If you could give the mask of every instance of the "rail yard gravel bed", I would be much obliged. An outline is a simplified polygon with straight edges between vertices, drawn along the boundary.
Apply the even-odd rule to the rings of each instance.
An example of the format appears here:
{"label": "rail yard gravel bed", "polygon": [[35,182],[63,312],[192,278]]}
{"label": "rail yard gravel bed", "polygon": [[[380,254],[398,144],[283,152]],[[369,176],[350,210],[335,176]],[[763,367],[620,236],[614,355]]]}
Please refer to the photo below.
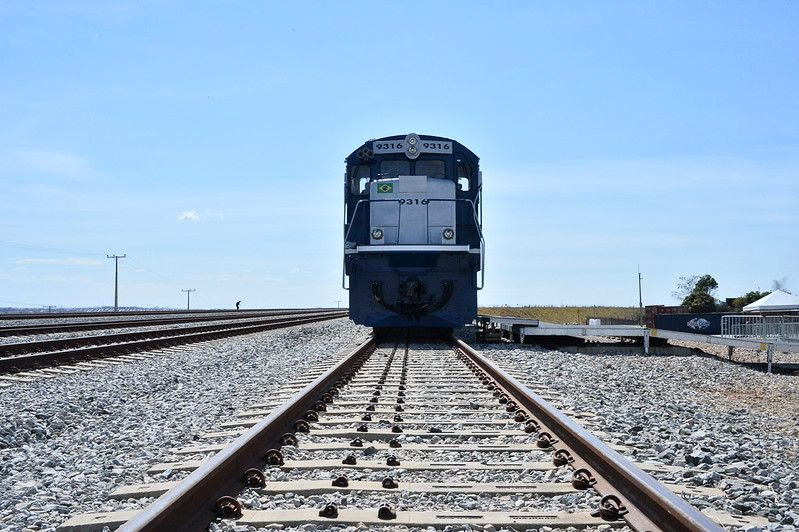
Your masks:
{"label": "rail yard gravel bed", "polygon": [[689,468],[681,482],[688,484],[717,487],[725,491],[726,497],[689,501],[701,508],[709,506],[738,515],[759,515],[771,520],[768,530],[796,530],[799,525],[799,375],[771,375],[707,356],[653,356],[614,354],[611,347],[606,354],[578,354],[494,344],[475,346],[505,369],[521,370],[527,376],[522,380],[531,385],[547,382],[549,390],[561,396],[554,402],[558,407],[593,412],[602,418],[602,430],[614,435],[610,442],[635,447],[637,459]]}
{"label": "rail yard gravel bed", "polygon": [[[705,343],[671,339],[667,342],[671,345],[693,349],[728,360],[728,355],[727,346],[710,344]],[[767,352],[736,347],[733,352],[732,360],[736,362],[767,364]],[[799,364],[799,353],[793,352],[783,352],[776,349],[773,353],[773,363],[795,364]]]}
{"label": "rail yard gravel bed", "polygon": [[182,323],[174,324],[148,325],[137,327],[116,328],[112,327],[104,329],[81,331],[39,334],[35,335],[0,337],[0,353],[4,345],[9,344],[58,340],[73,338],[83,338],[100,337],[113,334],[127,334],[141,332],[165,331],[195,327],[200,327],[222,325],[228,325],[232,326],[253,324],[273,317],[243,317],[236,319],[223,319],[211,321]]}
{"label": "rail yard gravel bed", "polygon": [[98,323],[111,323],[115,321],[122,321],[145,320],[163,318],[186,317],[195,317],[208,316],[208,314],[196,314],[192,313],[188,314],[183,311],[185,313],[165,314],[145,314],[102,316],[62,317],[44,314],[40,317],[24,319],[8,319],[0,320],[0,327],[29,326],[64,325],[87,322]]}
{"label": "rail yard gravel bed", "polygon": [[333,356],[370,331],[342,319],[228,339],[223,342],[184,346],[181,353],[18,385],[0,391],[0,531],[51,530],[72,514],[141,507],[143,501],[132,502],[108,500],[107,495],[113,488],[144,481],[146,469],[170,455],[170,448],[191,444],[198,434],[218,425],[249,405],[262,400],[316,363],[332,364]]}
{"label": "rail yard gravel bed", "polygon": [[[62,325],[87,322],[96,323],[112,323],[116,321],[126,321],[160,319],[177,318],[192,318],[216,316],[229,317],[235,314],[243,319],[254,315],[274,312],[278,315],[291,313],[295,311],[320,310],[331,310],[324,308],[298,308],[296,309],[275,309],[228,311],[222,310],[218,312],[193,312],[179,311],[160,314],[149,314],[145,313],[108,315],[102,316],[76,316],[68,317],[60,316],[56,313],[51,314],[41,313],[34,318],[18,319],[0,319],[0,327],[29,326]],[[4,316],[0,312],[0,317]]]}

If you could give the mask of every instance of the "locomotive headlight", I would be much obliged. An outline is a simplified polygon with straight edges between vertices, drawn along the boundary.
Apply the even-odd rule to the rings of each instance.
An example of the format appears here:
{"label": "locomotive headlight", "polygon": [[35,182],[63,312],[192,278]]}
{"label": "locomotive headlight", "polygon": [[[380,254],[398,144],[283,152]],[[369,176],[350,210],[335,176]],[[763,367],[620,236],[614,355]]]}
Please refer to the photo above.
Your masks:
{"label": "locomotive headlight", "polygon": [[442,235],[444,239],[449,240],[453,239],[455,235],[454,231],[450,228],[447,228],[443,230]]}
{"label": "locomotive headlight", "polygon": [[376,228],[371,231],[371,235],[373,239],[378,240],[382,239],[384,234],[382,230],[378,228]]}
{"label": "locomotive headlight", "polygon": [[407,135],[404,140],[407,147],[405,153],[406,157],[413,160],[417,158],[420,154],[419,144],[420,140],[419,135],[412,133]]}

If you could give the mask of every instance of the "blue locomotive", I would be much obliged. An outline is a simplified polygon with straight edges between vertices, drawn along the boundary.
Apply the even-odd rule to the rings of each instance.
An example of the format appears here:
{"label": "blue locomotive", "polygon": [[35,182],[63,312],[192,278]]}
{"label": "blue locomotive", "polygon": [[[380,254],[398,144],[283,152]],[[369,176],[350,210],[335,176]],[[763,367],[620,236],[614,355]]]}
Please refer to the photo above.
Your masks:
{"label": "blue locomotive", "polygon": [[482,234],[481,177],[478,157],[466,147],[450,138],[412,134],[369,140],[346,157],[344,247],[344,288],[349,290],[349,317],[356,323],[377,328],[417,327],[430,328],[451,328],[470,323],[477,315],[477,291],[483,286],[484,242]]}

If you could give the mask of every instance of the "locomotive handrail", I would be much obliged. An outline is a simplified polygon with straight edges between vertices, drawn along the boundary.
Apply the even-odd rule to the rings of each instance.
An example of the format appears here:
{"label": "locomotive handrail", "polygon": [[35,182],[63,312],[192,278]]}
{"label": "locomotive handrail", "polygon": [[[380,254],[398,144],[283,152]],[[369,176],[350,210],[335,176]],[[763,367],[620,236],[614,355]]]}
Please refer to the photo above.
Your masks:
{"label": "locomotive handrail", "polygon": [[[485,241],[478,215],[475,201],[467,198],[456,198],[452,199],[446,198],[432,198],[427,201],[457,202],[462,201],[471,204],[473,217],[480,241],[480,247],[481,281],[480,285],[475,288],[478,290],[482,290],[484,286],[485,270]],[[345,225],[347,229],[344,236],[344,243],[343,247],[344,255],[342,269],[342,287],[345,291],[350,289],[346,286],[346,258],[347,240],[358,212],[359,208],[362,203],[380,202],[400,202],[400,199],[361,199],[356,202],[355,208],[347,224],[345,211]],[[399,223],[401,223],[401,217],[399,217]]]}
{"label": "locomotive handrail", "polygon": [[485,266],[484,257],[485,259],[485,251],[484,253],[485,242],[480,221],[479,220],[476,206],[473,200],[466,198],[457,198],[453,199],[431,199],[428,201],[461,201],[468,202],[471,206],[475,225],[477,229],[480,242],[481,282],[480,286],[475,287],[478,290],[482,290],[484,286]]}

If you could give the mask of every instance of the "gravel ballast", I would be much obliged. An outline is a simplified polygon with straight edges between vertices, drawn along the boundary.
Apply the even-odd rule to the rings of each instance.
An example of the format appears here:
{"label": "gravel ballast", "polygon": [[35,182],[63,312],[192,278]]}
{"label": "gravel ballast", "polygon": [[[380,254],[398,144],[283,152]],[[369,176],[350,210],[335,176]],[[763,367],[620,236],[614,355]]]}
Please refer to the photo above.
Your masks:
{"label": "gravel ballast", "polygon": [[686,467],[680,483],[721,488],[727,496],[711,500],[691,500],[698,508],[711,507],[737,515],[758,515],[771,520],[768,530],[795,530],[799,525],[799,375],[772,375],[708,356],[650,356],[613,353],[611,346],[605,354],[579,354],[507,345],[488,344],[475,346],[505,369],[513,369],[525,375],[521,380],[531,385],[549,382],[548,390],[560,397],[552,402],[558,407],[593,412],[602,418],[602,429],[613,436],[610,442],[636,447],[636,459]]}
{"label": "gravel ballast", "polygon": [[[2,424],[0,430],[0,531],[50,529],[73,514],[138,508],[153,499],[114,501],[106,497],[116,487],[139,482],[173,480],[185,475],[176,472],[148,477],[146,470],[157,462],[204,457],[173,454],[173,448],[210,443],[195,437],[262,401],[310,365],[333,363],[333,356],[369,331],[343,320],[231,339],[219,343],[182,347],[184,353],[0,390]],[[576,354],[499,344],[474,346],[533,387],[546,384],[553,403],[561,409],[597,414],[587,424],[610,435],[604,441],[631,447],[626,456],[685,468],[678,473],[656,473],[658,479],[682,484],[722,488],[726,497],[696,497],[690,503],[735,514],[760,515],[773,521],[766,529],[792,531],[799,522],[799,480],[797,474],[799,403],[798,376],[768,375],[708,357],[692,356],[675,357],[620,354]],[[532,494],[495,497],[449,494],[390,497],[398,509],[472,509],[484,507],[497,510],[595,508],[597,497],[591,492],[546,499]],[[240,497],[248,508],[317,508],[329,501],[360,507],[374,507],[387,500],[385,495],[283,495],[264,497],[247,490]],[[521,475],[511,471],[459,473],[456,480],[473,482],[566,481],[565,470]],[[267,471],[270,479],[329,478],[330,472]],[[340,452],[310,452],[285,448],[287,459],[336,458]],[[434,481],[435,473],[398,470],[398,481]],[[489,459],[548,460],[545,453],[534,451],[510,456],[496,452]],[[441,453],[437,460],[483,461],[485,454]],[[386,472],[352,470],[353,477],[378,481]],[[231,522],[213,523],[211,530],[248,530]],[[431,459],[430,455],[405,450],[402,459]],[[384,460],[391,452],[379,451],[371,459]],[[399,435],[401,441],[422,441],[417,436]],[[521,436],[505,437],[506,442],[526,440]],[[319,439],[312,434],[299,437],[307,442]]]}
{"label": "gravel ballast", "polygon": [[124,502],[108,500],[107,495],[113,488],[144,481],[147,468],[171,455],[170,448],[191,444],[198,434],[215,426],[249,405],[267,399],[270,394],[299,375],[309,366],[332,363],[337,355],[370,332],[343,319],[180,348],[181,352],[147,360],[17,385],[0,391],[0,531],[51,530],[73,514],[127,508]]}

